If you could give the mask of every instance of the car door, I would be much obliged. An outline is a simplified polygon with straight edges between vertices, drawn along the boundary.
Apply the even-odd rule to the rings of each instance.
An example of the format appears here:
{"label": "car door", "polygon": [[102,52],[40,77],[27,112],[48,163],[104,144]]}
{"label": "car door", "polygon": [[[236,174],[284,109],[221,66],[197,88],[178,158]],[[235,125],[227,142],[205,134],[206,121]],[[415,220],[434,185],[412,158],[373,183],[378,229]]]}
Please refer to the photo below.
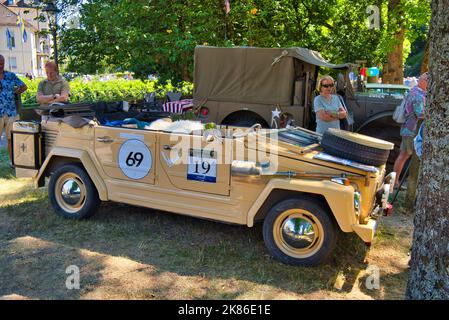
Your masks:
{"label": "car door", "polygon": [[205,141],[202,136],[190,135],[171,133],[159,133],[159,147],[161,168],[166,174],[170,182],[174,187],[185,190],[197,191],[203,193],[207,193],[228,196],[230,191],[230,162],[228,158],[232,155],[232,140],[226,140],[231,143],[225,144],[226,139],[212,143]]}
{"label": "car door", "polygon": [[111,178],[151,184],[155,183],[155,161],[156,133],[152,131],[141,130],[125,128],[118,128],[102,126],[95,128],[95,154],[107,176]]}

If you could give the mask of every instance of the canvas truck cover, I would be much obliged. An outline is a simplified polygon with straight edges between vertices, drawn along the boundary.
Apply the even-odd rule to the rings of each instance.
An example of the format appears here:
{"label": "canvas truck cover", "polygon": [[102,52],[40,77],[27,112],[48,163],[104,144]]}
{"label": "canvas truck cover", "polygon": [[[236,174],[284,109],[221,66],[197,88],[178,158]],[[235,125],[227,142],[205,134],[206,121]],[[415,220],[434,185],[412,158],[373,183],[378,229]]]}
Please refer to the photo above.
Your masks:
{"label": "canvas truck cover", "polygon": [[318,52],[302,48],[270,48],[238,47],[226,48],[222,47],[196,46],[195,51],[194,92],[193,96],[197,103],[204,101],[221,101],[278,105],[291,105],[292,101],[294,85],[294,59],[298,59],[310,64],[330,68],[348,68],[348,64],[337,65],[326,62]]}

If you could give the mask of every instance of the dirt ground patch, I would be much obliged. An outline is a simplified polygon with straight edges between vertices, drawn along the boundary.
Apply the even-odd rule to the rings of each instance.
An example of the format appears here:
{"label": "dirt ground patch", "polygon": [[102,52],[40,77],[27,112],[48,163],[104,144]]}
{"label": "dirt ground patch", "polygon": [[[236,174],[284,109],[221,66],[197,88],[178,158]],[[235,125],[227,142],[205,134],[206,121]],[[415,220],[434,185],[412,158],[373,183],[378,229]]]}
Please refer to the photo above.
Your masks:
{"label": "dirt ground patch", "polygon": [[[393,216],[382,219],[377,237],[370,251],[354,234],[341,234],[332,263],[314,268],[306,268],[287,266],[271,259],[263,243],[261,226],[257,225],[253,228],[234,226],[141,208],[113,203],[103,204],[95,217],[85,221],[69,221],[56,216],[49,204],[45,188],[34,190],[28,179],[14,179],[11,169],[0,163],[0,299],[7,299],[371,299],[403,299],[408,273],[408,255],[412,234],[412,216],[406,213],[399,207]],[[76,266],[80,272],[80,288],[69,290],[66,286],[67,279],[71,274],[69,266]],[[379,283],[373,282],[375,274],[379,274]],[[6,157],[2,149],[0,157]]]}

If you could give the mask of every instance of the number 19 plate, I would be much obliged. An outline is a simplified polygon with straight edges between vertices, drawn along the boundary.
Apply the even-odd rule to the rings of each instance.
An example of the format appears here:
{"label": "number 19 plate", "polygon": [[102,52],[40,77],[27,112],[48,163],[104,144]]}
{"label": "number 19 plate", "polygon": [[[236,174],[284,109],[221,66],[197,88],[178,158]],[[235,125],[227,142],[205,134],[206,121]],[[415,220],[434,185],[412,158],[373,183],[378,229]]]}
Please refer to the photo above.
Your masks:
{"label": "number 19 plate", "polygon": [[214,151],[206,150],[196,150],[190,149],[187,177],[187,180],[192,180],[199,181],[203,182],[216,183],[217,167],[217,162],[216,155]]}

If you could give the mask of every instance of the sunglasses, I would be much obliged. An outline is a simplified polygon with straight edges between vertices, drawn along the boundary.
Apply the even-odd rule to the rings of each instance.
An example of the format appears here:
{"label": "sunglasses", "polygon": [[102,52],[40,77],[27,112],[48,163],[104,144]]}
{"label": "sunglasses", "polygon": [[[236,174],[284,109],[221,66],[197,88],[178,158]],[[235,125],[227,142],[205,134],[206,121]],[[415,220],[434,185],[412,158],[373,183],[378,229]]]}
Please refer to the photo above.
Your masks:
{"label": "sunglasses", "polygon": [[321,87],[327,88],[331,88],[334,87],[334,84],[322,84]]}

